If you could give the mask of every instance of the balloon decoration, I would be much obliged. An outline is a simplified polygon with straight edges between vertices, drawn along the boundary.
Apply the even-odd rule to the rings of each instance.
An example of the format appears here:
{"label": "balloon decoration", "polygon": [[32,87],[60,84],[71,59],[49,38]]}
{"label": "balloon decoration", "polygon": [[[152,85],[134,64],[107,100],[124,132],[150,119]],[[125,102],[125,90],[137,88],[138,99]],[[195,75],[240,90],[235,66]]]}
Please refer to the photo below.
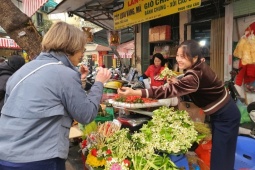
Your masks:
{"label": "balloon decoration", "polygon": [[246,28],[245,33],[241,38],[238,43],[234,51],[234,56],[240,58],[243,65],[251,64],[255,64],[255,34],[255,22],[248,26],[248,28]]}

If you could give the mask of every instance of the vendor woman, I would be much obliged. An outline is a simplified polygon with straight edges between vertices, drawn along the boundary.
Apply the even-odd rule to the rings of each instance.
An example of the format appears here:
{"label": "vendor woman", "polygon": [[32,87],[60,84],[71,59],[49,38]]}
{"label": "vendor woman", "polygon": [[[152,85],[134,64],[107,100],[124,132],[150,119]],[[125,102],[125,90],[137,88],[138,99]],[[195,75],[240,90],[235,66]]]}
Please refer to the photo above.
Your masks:
{"label": "vendor woman", "polygon": [[192,100],[198,107],[202,108],[205,114],[210,115],[210,119],[212,126],[212,145],[210,169],[213,170],[233,170],[234,168],[235,153],[240,119],[240,113],[235,103],[226,90],[223,83],[206,63],[207,62],[201,62],[201,52],[199,44],[195,41],[191,40],[186,40],[178,48],[176,58],[179,68],[185,70],[185,74],[183,78],[179,80],[175,78],[169,79],[169,86],[162,86],[155,88],[138,90],[134,90],[130,88],[124,87],[117,92],[121,95],[136,95],[144,97],[152,97],[161,99],[178,96],[189,95]]}
{"label": "vendor woman", "polygon": [[151,87],[157,87],[163,85],[164,85],[165,82],[164,79],[160,78],[160,72],[164,69],[165,61],[165,60],[162,54],[158,53],[157,53],[153,55],[151,65],[150,65],[142,76],[143,79],[148,78],[150,78],[150,83]]}

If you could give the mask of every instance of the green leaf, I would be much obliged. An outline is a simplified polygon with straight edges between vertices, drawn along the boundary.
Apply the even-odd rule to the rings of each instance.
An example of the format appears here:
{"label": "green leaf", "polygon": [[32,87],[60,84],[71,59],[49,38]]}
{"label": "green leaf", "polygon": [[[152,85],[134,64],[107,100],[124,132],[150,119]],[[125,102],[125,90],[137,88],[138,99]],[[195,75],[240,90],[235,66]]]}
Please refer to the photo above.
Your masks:
{"label": "green leaf", "polygon": [[107,146],[104,146],[104,148],[103,146],[101,150],[103,151],[107,151],[108,150]]}

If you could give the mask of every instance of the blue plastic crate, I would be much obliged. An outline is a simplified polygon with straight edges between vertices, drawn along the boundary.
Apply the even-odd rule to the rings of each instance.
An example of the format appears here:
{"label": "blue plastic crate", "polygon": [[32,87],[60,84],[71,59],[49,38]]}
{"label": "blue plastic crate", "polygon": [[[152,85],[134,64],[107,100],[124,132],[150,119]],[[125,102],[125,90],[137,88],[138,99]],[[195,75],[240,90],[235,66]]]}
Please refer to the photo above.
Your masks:
{"label": "blue plastic crate", "polygon": [[234,169],[236,170],[243,169],[255,170],[255,139],[253,138],[248,137],[244,136],[238,136],[237,144],[236,148],[235,161]]}
{"label": "blue plastic crate", "polygon": [[185,155],[184,154],[176,155],[171,155],[173,154],[169,155],[169,159],[176,164],[177,167],[182,168],[183,168],[184,166],[185,170],[189,170],[189,166],[188,161]]}

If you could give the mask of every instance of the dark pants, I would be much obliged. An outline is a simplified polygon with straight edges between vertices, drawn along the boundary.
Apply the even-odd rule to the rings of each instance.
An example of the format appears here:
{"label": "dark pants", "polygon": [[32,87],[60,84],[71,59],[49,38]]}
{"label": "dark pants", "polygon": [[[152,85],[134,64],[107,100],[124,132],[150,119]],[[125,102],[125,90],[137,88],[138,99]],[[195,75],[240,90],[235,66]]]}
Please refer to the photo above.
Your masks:
{"label": "dark pants", "polygon": [[63,159],[58,158],[55,158],[51,159],[40,161],[25,163],[14,163],[3,161],[0,160],[0,170],[65,170],[65,160]]}
{"label": "dark pants", "polygon": [[218,111],[210,116],[210,118],[212,126],[212,143],[211,160],[210,169],[213,170],[233,170],[234,168],[235,155],[237,139],[240,122],[240,113],[235,103],[231,98],[229,102],[222,108]]}

